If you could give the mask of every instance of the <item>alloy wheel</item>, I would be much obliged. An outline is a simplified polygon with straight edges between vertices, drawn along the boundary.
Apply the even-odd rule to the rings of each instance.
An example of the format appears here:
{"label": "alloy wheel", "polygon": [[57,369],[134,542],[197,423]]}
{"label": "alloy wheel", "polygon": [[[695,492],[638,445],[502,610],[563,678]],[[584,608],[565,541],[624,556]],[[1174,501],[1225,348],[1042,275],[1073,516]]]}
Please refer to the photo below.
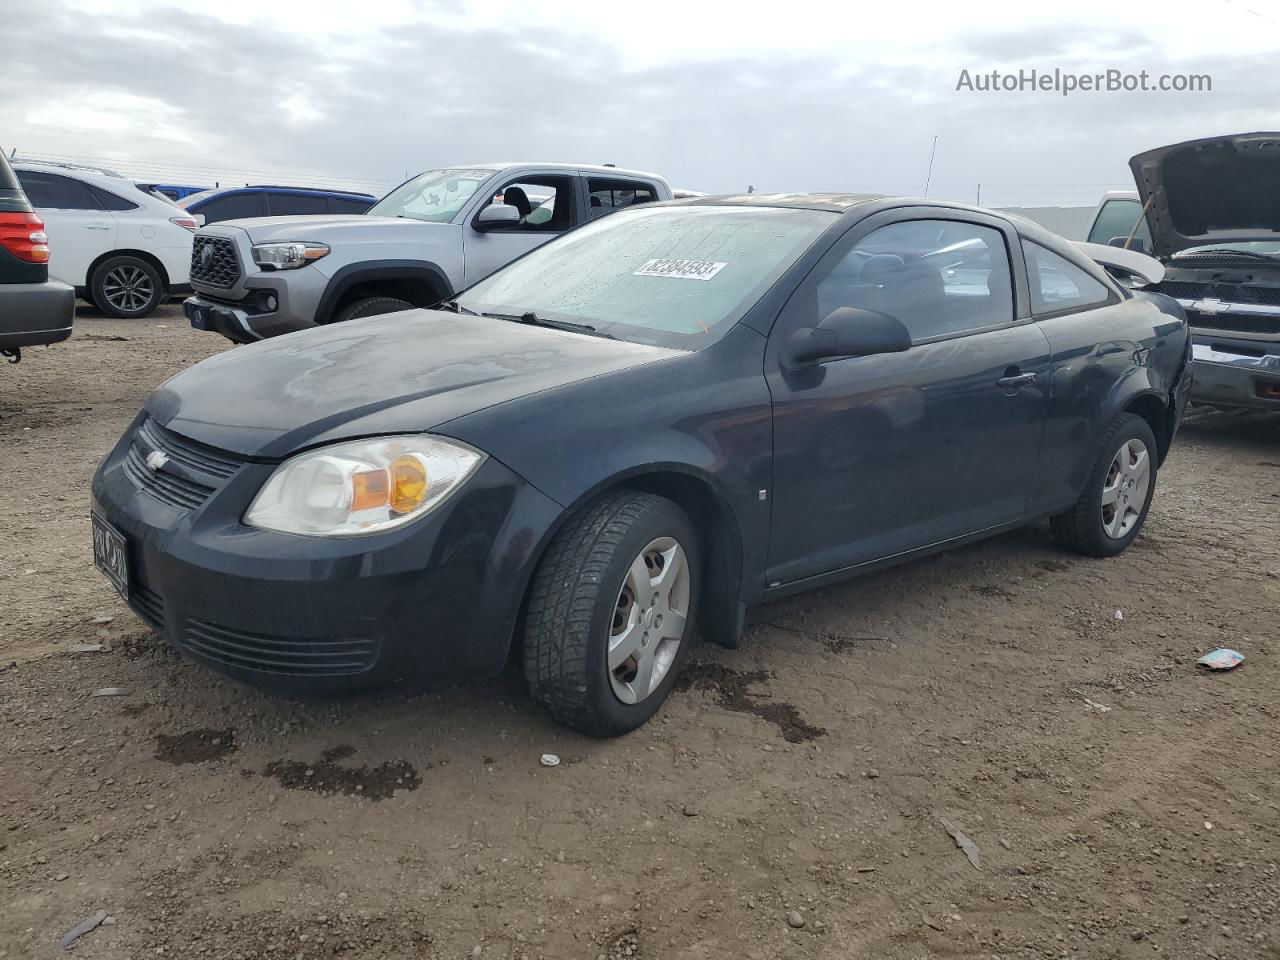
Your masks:
{"label": "alloy wheel", "polygon": [[1133,529],[1141,517],[1147,498],[1151,477],[1150,453],[1142,441],[1135,438],[1124,443],[1115,454],[1104,481],[1101,500],[1101,522],[1106,535],[1114,539],[1122,539]]}
{"label": "alloy wheel", "polygon": [[608,641],[607,667],[613,692],[624,704],[637,704],[650,696],[668,674],[684,637],[690,602],[690,574],[685,551],[673,537],[659,537],[650,542],[631,563],[615,604]]}
{"label": "alloy wheel", "polygon": [[143,310],[151,303],[155,293],[155,289],[152,279],[144,269],[131,264],[125,264],[115,267],[106,274],[103,283],[103,294],[110,305],[120,312],[133,313]]}

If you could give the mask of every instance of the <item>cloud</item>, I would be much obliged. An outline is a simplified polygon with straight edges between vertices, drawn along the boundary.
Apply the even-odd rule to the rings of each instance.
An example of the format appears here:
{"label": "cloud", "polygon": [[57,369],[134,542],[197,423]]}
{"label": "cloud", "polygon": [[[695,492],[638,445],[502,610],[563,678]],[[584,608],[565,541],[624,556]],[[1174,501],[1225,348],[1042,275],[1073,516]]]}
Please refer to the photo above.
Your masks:
{"label": "cloud", "polygon": [[[0,129],[24,150],[118,157],[123,168],[168,159],[201,170],[289,170],[390,183],[432,166],[499,160],[606,162],[657,170],[679,186],[713,191],[834,189],[916,194],[923,189],[932,137],[938,137],[933,194],[971,200],[980,181],[985,203],[1093,201],[1105,186],[1127,184],[1127,156],[1156,144],[1266,125],[1275,94],[1265,56],[1171,62],[1135,31],[1091,32],[1082,25],[963,37],[950,46],[921,52],[918,65],[877,66],[860,56],[760,52],[630,66],[617,46],[604,38],[538,26],[463,27],[439,15],[330,42],[172,8],[103,20],[109,32],[88,42],[83,21],[65,6],[20,3],[5,15],[9,50],[46,50],[46,55],[11,59],[0,77]],[[978,94],[954,90],[960,68],[1002,68],[1023,63],[1093,71],[1100,66],[1213,74],[1213,94]]]}

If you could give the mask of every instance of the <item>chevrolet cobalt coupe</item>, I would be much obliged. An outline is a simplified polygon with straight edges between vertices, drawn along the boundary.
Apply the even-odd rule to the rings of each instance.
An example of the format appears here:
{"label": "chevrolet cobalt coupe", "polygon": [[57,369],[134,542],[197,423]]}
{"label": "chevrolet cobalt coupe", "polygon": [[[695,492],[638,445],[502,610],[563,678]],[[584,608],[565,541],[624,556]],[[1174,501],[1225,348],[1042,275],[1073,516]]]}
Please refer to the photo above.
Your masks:
{"label": "chevrolet cobalt coupe", "polygon": [[756,195],[643,205],[591,223],[526,255],[438,308],[369,318],[251,345],[201,362],[160,386],[94,476],[92,512],[95,561],[132,607],[190,657],[236,679],[287,694],[329,694],[407,684],[445,684],[493,675],[518,650],[534,697],[561,720],[593,736],[619,735],[644,723],[672,689],[696,632],[727,647],[739,644],[748,605],[1047,518],[1062,544],[1096,558],[1121,553],[1139,532],[1187,398],[1189,341],[1183,309],[1165,296],[1129,292],[1071,245],[1029,222],[959,205],[866,196]]}

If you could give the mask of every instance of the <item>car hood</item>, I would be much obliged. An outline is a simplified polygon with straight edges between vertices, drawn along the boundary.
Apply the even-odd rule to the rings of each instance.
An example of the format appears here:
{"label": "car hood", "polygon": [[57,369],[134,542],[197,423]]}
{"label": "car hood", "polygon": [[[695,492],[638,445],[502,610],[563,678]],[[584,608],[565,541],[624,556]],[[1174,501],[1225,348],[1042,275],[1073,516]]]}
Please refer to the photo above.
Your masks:
{"label": "car hood", "polygon": [[456,229],[453,225],[418,220],[410,218],[358,215],[325,215],[255,218],[220,222],[210,227],[233,227],[246,231],[254,243],[285,241],[316,241],[330,243],[357,243],[367,238],[383,241],[402,239],[406,242],[442,237],[445,231]]}
{"label": "car hood", "polygon": [[277,459],[318,444],[364,436],[428,431],[456,418],[520,397],[684,353],[679,351],[488,318],[437,311],[414,310],[337,324],[239,347],[203,361],[167,381],[148,398],[145,409],[157,422],[188,438],[250,458]]}
{"label": "car hood", "polygon": [[1257,132],[1194,140],[1154,149],[1132,157],[1129,162],[1150,225],[1155,255],[1164,258],[1191,247],[1230,242],[1280,240],[1280,132]]}

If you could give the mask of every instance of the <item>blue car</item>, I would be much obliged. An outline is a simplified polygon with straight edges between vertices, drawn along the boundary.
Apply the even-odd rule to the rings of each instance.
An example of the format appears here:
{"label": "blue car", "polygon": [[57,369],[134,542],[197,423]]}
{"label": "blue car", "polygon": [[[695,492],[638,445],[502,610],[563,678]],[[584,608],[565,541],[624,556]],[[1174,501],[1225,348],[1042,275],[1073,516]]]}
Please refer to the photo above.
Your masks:
{"label": "blue car", "polygon": [[178,202],[191,213],[203,215],[205,225],[228,220],[276,216],[348,214],[364,214],[377,200],[375,196],[355,192],[284,186],[251,185],[242,187],[208,190],[190,195]]}
{"label": "blue car", "polygon": [[138,183],[142,189],[158,194],[176,203],[194,194],[208,191],[212,188],[204,186],[178,185],[159,183]]}

